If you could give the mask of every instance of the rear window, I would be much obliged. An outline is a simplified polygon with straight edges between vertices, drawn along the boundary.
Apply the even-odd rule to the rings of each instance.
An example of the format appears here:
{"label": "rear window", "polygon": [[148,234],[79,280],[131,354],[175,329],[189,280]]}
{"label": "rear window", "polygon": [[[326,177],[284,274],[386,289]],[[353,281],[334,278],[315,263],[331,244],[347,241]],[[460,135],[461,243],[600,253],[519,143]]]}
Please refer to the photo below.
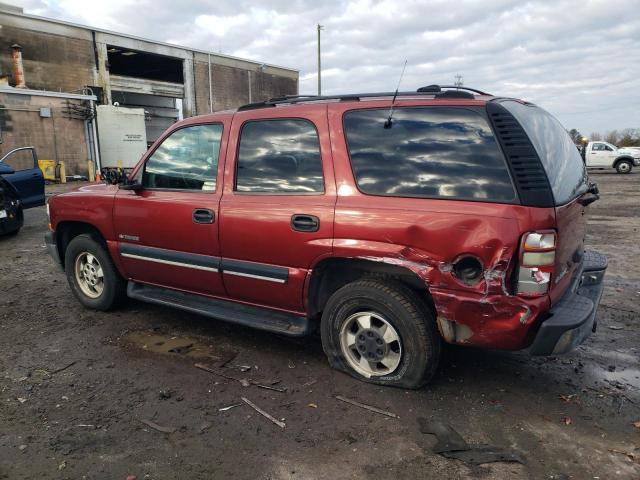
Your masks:
{"label": "rear window", "polygon": [[505,101],[500,103],[515,117],[525,130],[540,158],[549,180],[556,205],[563,205],[569,202],[586,191],[588,187],[586,168],[577,148],[567,132],[556,118],[541,108],[531,104],[524,104],[513,101]]}
{"label": "rear window", "polygon": [[388,116],[388,109],[366,109],[347,112],[344,117],[344,128],[353,171],[359,190],[366,194],[386,196],[457,199],[508,203],[515,202],[516,194],[503,156],[486,118],[478,112],[467,108],[445,107],[411,107],[394,110],[392,128],[383,128]]}

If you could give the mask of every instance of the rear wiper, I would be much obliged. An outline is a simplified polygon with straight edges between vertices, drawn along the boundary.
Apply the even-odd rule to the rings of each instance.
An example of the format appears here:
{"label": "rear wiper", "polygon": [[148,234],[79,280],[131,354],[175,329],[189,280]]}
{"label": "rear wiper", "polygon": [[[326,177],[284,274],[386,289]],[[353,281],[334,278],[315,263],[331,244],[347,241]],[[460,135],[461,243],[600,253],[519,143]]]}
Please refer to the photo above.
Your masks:
{"label": "rear wiper", "polygon": [[600,198],[599,191],[598,187],[596,183],[590,182],[588,188],[588,190],[579,197],[578,201],[581,205],[586,206],[596,201]]}

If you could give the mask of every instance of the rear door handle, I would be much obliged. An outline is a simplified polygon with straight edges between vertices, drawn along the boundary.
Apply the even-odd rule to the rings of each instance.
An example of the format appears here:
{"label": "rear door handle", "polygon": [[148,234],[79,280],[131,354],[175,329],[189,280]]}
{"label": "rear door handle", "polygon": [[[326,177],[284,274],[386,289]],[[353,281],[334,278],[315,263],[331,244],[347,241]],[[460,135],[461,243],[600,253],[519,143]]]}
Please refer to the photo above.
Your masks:
{"label": "rear door handle", "polygon": [[194,222],[201,224],[210,224],[214,223],[215,219],[215,213],[208,209],[194,209],[192,217]]}
{"label": "rear door handle", "polygon": [[291,227],[294,231],[305,232],[316,232],[319,230],[320,222],[319,218],[315,216],[311,215],[301,214],[296,214],[291,217]]}

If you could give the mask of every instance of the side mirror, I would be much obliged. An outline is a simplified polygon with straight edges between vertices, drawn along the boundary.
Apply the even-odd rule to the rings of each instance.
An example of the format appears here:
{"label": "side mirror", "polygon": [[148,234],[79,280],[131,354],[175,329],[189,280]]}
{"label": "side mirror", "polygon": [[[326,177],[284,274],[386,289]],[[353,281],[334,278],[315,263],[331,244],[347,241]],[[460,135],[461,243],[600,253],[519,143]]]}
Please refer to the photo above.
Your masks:
{"label": "side mirror", "polygon": [[140,182],[136,181],[132,181],[134,182],[121,184],[119,186],[120,189],[125,190],[133,191],[137,193],[143,189],[143,185]]}

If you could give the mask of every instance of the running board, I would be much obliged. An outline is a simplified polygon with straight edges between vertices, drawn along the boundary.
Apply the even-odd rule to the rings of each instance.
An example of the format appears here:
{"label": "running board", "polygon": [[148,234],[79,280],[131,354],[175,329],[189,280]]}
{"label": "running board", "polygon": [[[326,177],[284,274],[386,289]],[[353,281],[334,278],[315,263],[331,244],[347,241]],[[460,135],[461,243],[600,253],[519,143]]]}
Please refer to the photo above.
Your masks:
{"label": "running board", "polygon": [[146,285],[129,281],[127,289],[127,295],[132,298],[143,301],[171,307],[258,329],[291,336],[301,336],[308,335],[312,330],[311,322],[305,317],[269,309],[250,306],[225,300],[214,299],[199,295],[181,292],[169,289]]}

